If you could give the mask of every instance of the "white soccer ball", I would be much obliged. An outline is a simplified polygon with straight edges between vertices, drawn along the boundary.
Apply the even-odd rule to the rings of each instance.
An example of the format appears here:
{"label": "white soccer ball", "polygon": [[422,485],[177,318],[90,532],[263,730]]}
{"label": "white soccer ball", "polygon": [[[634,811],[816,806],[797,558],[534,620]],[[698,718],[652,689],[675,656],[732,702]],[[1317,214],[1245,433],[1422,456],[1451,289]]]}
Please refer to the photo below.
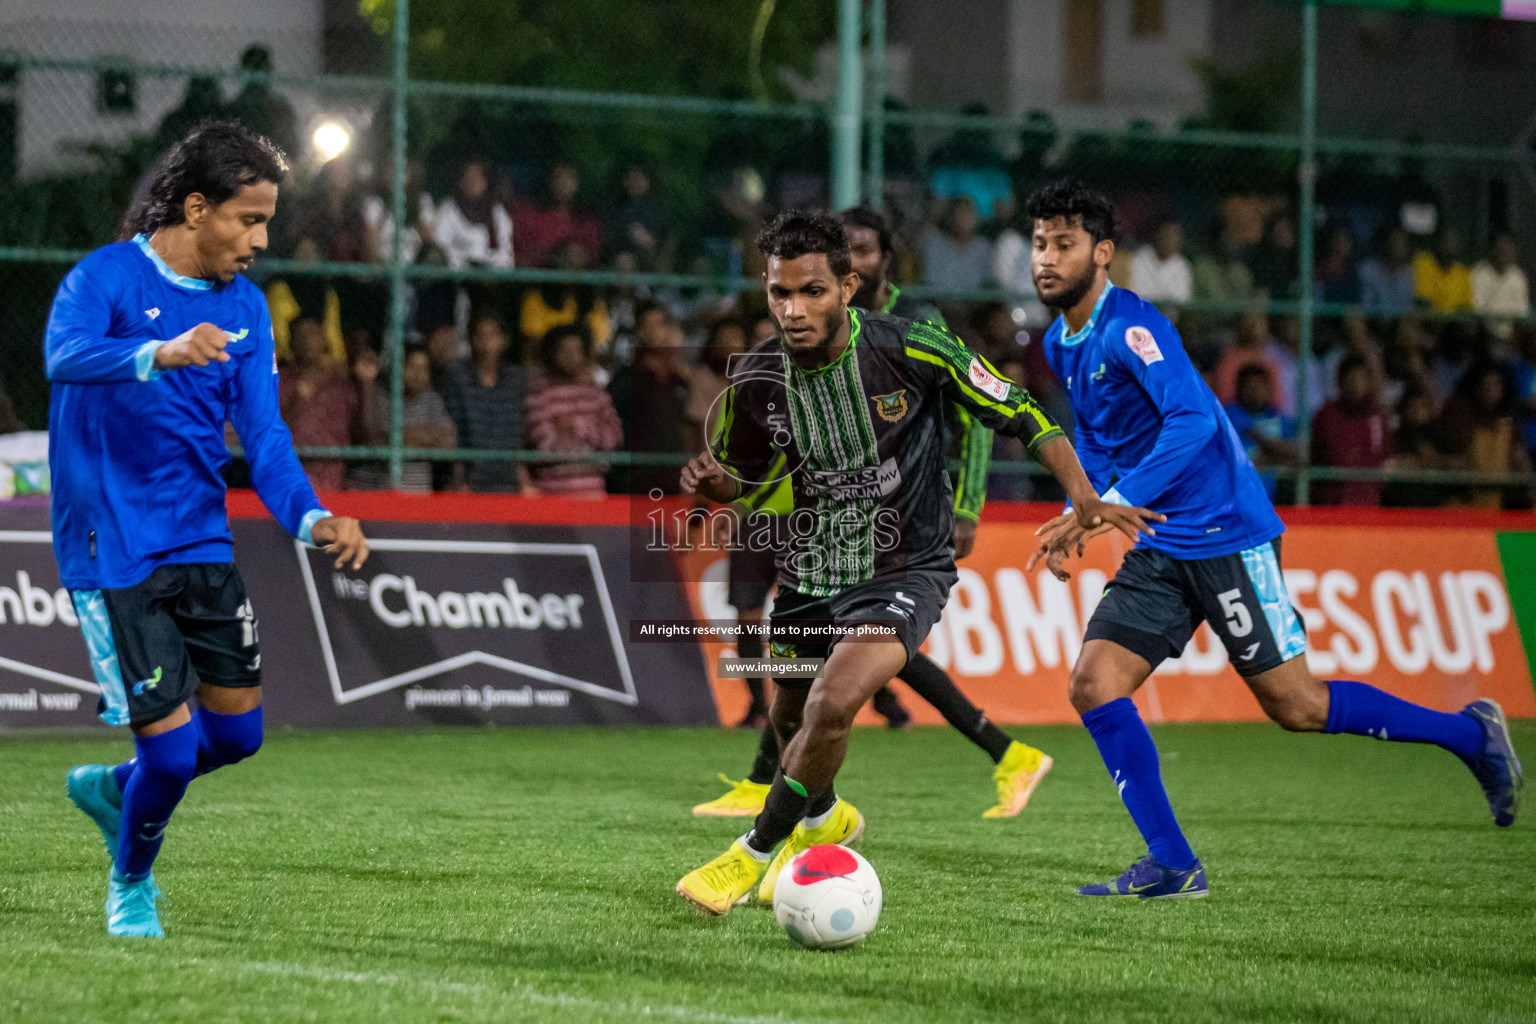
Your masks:
{"label": "white soccer ball", "polygon": [[817,949],[839,949],[858,943],[876,926],[882,907],[881,884],[872,866],[858,853],[841,846],[819,845],[807,849],[791,858],[782,869],[775,886],[773,903],[776,918],[792,941],[803,947]]}

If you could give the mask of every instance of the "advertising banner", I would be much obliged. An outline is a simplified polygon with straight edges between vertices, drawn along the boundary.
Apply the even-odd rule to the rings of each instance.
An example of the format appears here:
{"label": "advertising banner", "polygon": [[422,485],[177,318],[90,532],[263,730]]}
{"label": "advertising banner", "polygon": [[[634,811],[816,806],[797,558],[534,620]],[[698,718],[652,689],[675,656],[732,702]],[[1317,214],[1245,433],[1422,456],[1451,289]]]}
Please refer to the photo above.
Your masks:
{"label": "advertising banner", "polygon": [[[1282,562],[1287,587],[1309,633],[1308,666],[1321,678],[1355,678],[1436,709],[1455,710],[1479,696],[1495,697],[1515,718],[1536,716],[1536,695],[1519,625],[1536,625],[1536,544],[1525,543],[1536,535],[1462,526],[1396,525],[1390,516],[1384,525],[1293,525],[1284,536]],[[1085,625],[1128,546],[1117,534],[1092,541],[1085,558],[1068,563],[1074,579],[1060,582],[1042,568],[1024,571],[1038,522],[990,522],[990,506],[972,555],[959,563],[959,580],[924,649],[994,721],[1019,724],[1078,721],[1066,693]],[[1151,721],[1234,721],[1263,719],[1260,708],[1228,661],[1227,653],[1207,623],[1178,658],[1161,664],[1135,700]],[[728,562],[721,550],[700,550],[686,554],[696,616],[705,619],[733,619],[735,611],[726,603]],[[716,679],[717,701],[727,722],[746,707],[745,687],[740,679]],[[896,686],[919,723],[942,722],[936,710]],[[725,642],[705,644],[709,663],[736,652]],[[866,708],[860,722],[881,721]]]}
{"label": "advertising banner", "polygon": [[[361,571],[335,570],[324,553],[299,546],[272,519],[235,518],[236,558],[257,615],[268,723],[309,727],[453,724],[559,725],[714,724],[718,719],[698,644],[627,644],[624,635],[630,620],[641,617],[686,618],[691,615],[682,583],[669,556],[638,566],[624,520],[596,524],[364,522],[374,552]],[[41,727],[81,727],[96,724],[96,687],[68,594],[59,587],[45,507],[0,506],[0,731]]]}

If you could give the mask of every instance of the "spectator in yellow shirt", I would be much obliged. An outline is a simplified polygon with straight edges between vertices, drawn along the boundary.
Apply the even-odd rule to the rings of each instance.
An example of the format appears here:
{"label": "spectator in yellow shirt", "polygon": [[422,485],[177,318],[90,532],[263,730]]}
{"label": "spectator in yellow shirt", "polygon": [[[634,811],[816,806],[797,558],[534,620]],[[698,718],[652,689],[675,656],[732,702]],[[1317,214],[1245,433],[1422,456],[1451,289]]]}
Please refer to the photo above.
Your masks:
{"label": "spectator in yellow shirt", "polygon": [[1433,251],[1420,252],[1414,259],[1415,290],[1418,301],[1427,305],[1432,312],[1447,314],[1470,311],[1473,305],[1471,274],[1469,269],[1460,259],[1461,243],[1459,233],[1453,226],[1445,225],[1437,235]]}

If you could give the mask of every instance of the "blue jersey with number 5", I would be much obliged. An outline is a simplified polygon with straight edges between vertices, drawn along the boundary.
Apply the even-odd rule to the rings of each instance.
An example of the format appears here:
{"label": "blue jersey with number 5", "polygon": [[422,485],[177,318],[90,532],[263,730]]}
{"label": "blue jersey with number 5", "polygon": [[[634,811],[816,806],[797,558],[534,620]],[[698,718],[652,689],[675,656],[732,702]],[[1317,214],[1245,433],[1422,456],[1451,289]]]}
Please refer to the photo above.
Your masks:
{"label": "blue jersey with number 5", "polygon": [[1207,558],[1243,551],[1272,540],[1284,530],[1259,476],[1218,401],[1190,361],[1175,328],[1155,307],[1130,291],[1107,284],[1084,328],[1068,335],[1064,318],[1058,318],[1045,333],[1043,353],[1068,392],[1076,424],[1076,449],[1081,462],[1095,488],[1111,500],[1152,509],[1169,517],[1144,544],[1179,559]]}

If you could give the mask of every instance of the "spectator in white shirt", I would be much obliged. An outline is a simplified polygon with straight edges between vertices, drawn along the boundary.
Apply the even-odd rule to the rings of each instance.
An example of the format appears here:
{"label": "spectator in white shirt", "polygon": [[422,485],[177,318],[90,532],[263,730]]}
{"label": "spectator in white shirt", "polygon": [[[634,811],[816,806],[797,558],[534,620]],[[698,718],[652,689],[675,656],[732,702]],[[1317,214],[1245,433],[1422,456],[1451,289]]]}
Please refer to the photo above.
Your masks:
{"label": "spectator in white shirt", "polygon": [[[1500,234],[1494,239],[1489,259],[1479,263],[1471,270],[1471,278],[1474,312],[1481,314],[1502,314],[1513,317],[1529,317],[1531,310],[1527,276],[1516,263],[1516,249],[1514,240],[1509,234]],[[1513,335],[1513,323],[1506,319],[1487,320],[1488,331],[1501,340],[1508,341]]]}
{"label": "spectator in white shirt", "polygon": [[482,160],[471,160],[462,167],[454,194],[439,205],[433,222],[435,239],[451,267],[458,270],[472,263],[502,269],[513,269],[512,220],[505,206],[493,196],[488,164]]}
{"label": "spectator in white shirt", "polygon": [[1156,304],[1167,303],[1178,305],[1189,302],[1192,296],[1192,278],[1191,265],[1183,253],[1184,235],[1182,226],[1177,220],[1166,220],[1158,226],[1152,244],[1140,247],[1131,260],[1129,288],[1141,297]]}

